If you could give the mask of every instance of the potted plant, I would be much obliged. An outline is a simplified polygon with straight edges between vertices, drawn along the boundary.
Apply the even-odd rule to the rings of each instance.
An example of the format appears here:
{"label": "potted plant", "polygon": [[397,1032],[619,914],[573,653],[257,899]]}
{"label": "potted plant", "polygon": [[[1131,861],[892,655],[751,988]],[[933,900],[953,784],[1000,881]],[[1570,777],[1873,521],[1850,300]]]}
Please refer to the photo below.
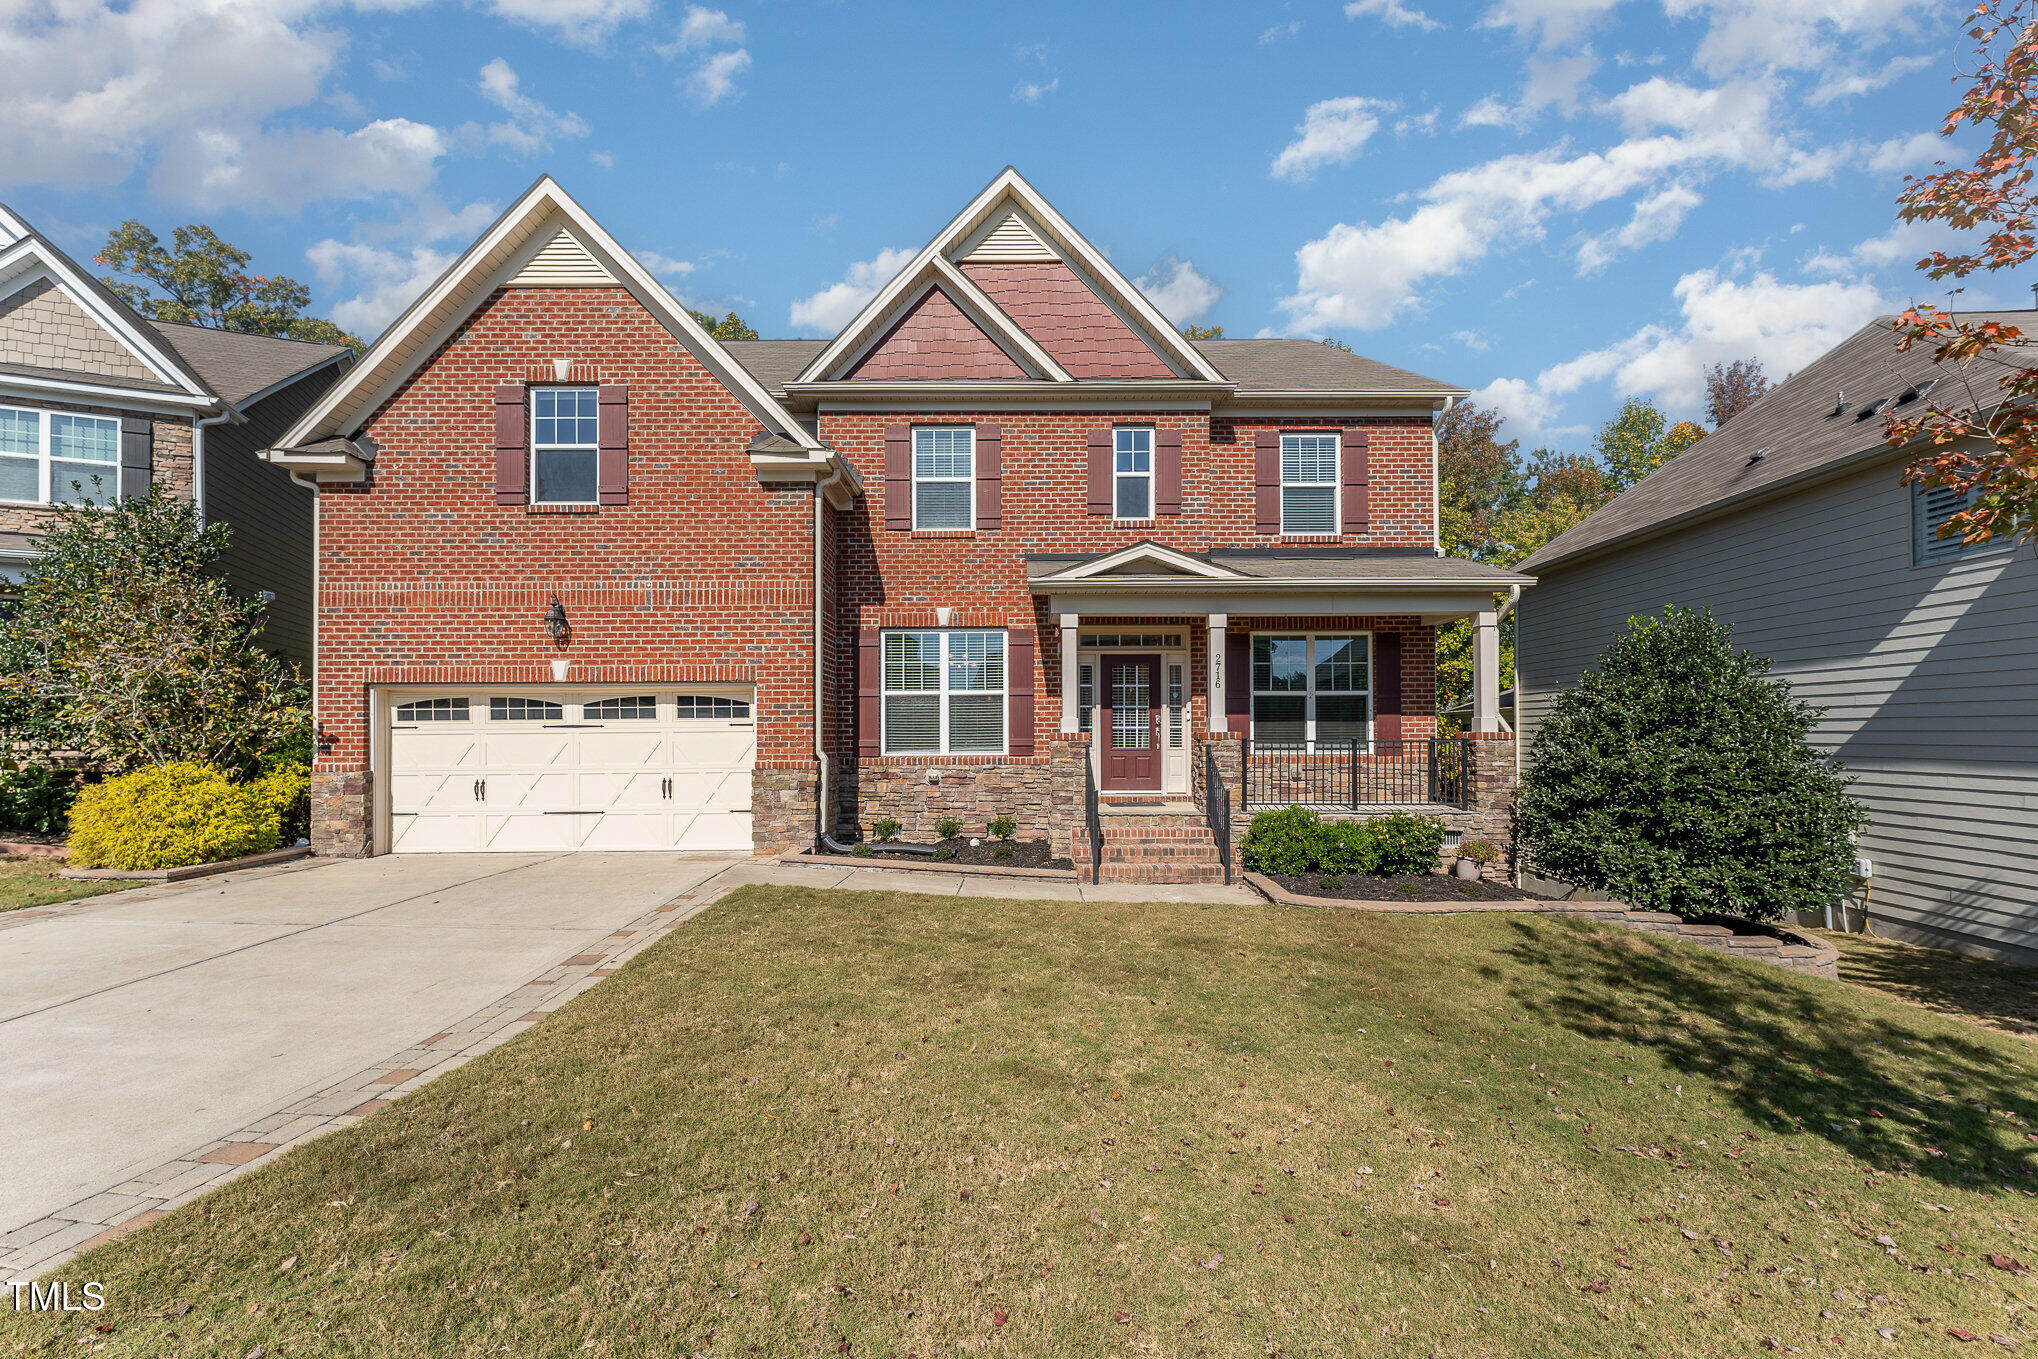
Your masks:
{"label": "potted plant", "polygon": [[1500,856],[1498,848],[1486,840],[1473,840],[1462,843],[1458,848],[1455,869],[1456,876],[1465,879],[1476,879],[1480,876],[1483,866],[1497,861]]}

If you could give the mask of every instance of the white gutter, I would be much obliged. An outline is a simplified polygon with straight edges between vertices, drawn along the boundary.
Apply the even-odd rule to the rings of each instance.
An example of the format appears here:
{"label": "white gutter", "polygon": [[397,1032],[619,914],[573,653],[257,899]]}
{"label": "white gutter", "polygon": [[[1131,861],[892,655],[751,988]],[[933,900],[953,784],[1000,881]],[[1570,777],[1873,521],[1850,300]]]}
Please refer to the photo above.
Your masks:
{"label": "white gutter", "polygon": [[192,457],[193,461],[193,501],[200,524],[205,523],[206,511],[205,430],[224,423],[243,423],[245,419],[233,406],[226,406],[219,414],[196,419],[193,423]]}
{"label": "white gutter", "polygon": [[[1434,418],[1431,422],[1432,465],[1431,469],[1433,546],[1439,558],[1445,554],[1441,540],[1440,461],[1440,446],[1437,439]],[[1454,407],[1456,396],[1446,396],[1441,413],[1447,413]]]}

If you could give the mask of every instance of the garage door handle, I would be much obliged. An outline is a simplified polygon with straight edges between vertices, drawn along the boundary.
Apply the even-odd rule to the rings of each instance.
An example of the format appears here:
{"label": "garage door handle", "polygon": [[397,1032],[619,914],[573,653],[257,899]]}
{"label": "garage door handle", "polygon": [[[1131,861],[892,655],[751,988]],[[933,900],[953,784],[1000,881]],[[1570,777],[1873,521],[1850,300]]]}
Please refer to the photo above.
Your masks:
{"label": "garage door handle", "polygon": [[486,785],[486,780],[485,779],[477,779],[474,784],[474,797],[476,801],[485,801]]}
{"label": "garage door handle", "polygon": [[672,780],[669,776],[662,779],[662,796],[668,800],[672,797]]}

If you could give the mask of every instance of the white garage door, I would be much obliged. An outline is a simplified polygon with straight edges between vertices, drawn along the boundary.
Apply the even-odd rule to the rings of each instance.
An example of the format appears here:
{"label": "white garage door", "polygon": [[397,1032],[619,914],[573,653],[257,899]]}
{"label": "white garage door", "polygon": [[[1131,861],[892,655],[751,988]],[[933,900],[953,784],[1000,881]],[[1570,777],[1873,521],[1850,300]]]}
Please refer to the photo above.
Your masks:
{"label": "white garage door", "polygon": [[755,728],[748,690],[586,690],[510,687],[490,690],[400,691],[389,699],[390,841],[394,852],[589,850],[750,851]]}

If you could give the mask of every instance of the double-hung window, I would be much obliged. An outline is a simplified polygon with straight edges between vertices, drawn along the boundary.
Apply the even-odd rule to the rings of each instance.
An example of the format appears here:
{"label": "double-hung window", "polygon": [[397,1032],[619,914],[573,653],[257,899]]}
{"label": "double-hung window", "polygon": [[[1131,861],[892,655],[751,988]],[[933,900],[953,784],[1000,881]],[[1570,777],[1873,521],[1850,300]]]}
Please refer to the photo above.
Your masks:
{"label": "double-hung window", "polygon": [[117,497],[119,478],[119,420],[112,418],[0,406],[0,501],[46,504],[109,504]]}
{"label": "double-hung window", "polygon": [[1154,430],[1147,428],[1119,428],[1114,431],[1114,476],[1113,491],[1114,517],[1120,520],[1147,520],[1153,518],[1154,494],[1153,457]]}
{"label": "double-hung window", "polygon": [[1370,637],[1366,635],[1307,634],[1299,635],[1255,635],[1252,641],[1252,738],[1256,744],[1320,749],[1340,747],[1370,738]]}
{"label": "double-hung window", "polygon": [[883,750],[888,754],[999,754],[1006,750],[1006,633],[994,630],[888,631],[882,636],[882,692]]}
{"label": "double-hung window", "polygon": [[1281,436],[1281,532],[1285,534],[1336,534],[1339,530],[1339,475],[1341,439],[1337,433],[1320,434],[1285,434]]}
{"label": "double-hung window", "polygon": [[532,389],[531,502],[535,504],[594,504],[597,500],[599,448],[598,427],[598,390],[594,387],[539,387]]}
{"label": "double-hung window", "polygon": [[917,530],[968,530],[974,526],[975,505],[974,428],[962,427],[914,427],[912,450],[912,483],[913,527]]}

